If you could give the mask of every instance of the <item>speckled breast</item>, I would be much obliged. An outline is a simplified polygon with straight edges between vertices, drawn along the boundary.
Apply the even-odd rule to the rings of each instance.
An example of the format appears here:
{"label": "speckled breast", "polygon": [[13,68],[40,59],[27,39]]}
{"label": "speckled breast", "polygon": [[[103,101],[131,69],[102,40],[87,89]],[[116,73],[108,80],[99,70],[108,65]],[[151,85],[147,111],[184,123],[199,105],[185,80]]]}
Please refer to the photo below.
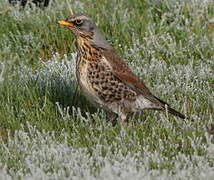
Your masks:
{"label": "speckled breast", "polygon": [[99,97],[93,87],[92,84],[89,79],[89,69],[90,65],[89,61],[88,61],[82,57],[78,57],[79,59],[77,61],[77,69],[76,71],[77,79],[82,89],[84,94],[89,101],[96,106],[103,106],[103,102],[104,103]]}

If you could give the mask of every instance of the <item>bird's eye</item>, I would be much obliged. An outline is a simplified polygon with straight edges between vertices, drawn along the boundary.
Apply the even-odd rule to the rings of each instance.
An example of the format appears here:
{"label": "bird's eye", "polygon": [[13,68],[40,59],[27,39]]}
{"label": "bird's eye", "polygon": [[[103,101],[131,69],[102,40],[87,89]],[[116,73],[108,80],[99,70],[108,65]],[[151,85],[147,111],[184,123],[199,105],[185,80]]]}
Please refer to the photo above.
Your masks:
{"label": "bird's eye", "polygon": [[78,19],[76,21],[75,19],[75,24],[80,25],[84,22],[82,21],[84,20]]}

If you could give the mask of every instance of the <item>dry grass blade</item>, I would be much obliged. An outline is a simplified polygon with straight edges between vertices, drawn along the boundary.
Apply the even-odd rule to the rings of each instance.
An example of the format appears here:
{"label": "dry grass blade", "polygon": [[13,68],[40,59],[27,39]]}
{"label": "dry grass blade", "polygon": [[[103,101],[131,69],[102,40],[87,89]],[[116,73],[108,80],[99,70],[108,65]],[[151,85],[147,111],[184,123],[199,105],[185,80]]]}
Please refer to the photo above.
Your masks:
{"label": "dry grass blade", "polygon": [[18,6],[11,6],[6,8],[2,11],[0,11],[0,15],[6,14],[7,13],[17,7]]}

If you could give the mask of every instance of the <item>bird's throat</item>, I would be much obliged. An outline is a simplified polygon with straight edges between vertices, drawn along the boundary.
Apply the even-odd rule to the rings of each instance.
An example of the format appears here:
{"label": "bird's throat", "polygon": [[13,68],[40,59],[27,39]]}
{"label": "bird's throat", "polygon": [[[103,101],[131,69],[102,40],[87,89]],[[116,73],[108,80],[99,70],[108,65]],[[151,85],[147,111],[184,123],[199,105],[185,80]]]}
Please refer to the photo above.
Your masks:
{"label": "bird's throat", "polygon": [[98,61],[101,57],[101,49],[93,47],[90,43],[91,39],[81,38],[82,37],[78,38],[77,38],[78,54],[80,56],[85,60],[88,61]]}

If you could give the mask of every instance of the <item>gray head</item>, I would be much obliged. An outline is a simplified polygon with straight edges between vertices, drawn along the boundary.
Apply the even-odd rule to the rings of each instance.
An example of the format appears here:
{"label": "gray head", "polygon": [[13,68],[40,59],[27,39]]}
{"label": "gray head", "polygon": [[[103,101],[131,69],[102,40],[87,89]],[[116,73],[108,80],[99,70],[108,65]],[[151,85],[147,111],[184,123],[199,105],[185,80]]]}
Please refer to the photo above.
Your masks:
{"label": "gray head", "polygon": [[67,20],[58,21],[58,23],[67,27],[74,33],[77,39],[81,39],[85,41],[89,41],[90,44],[101,48],[105,48],[107,49],[112,47],[110,45],[101,34],[98,29],[96,25],[92,20],[92,19],[82,14],[75,14],[66,19]]}

